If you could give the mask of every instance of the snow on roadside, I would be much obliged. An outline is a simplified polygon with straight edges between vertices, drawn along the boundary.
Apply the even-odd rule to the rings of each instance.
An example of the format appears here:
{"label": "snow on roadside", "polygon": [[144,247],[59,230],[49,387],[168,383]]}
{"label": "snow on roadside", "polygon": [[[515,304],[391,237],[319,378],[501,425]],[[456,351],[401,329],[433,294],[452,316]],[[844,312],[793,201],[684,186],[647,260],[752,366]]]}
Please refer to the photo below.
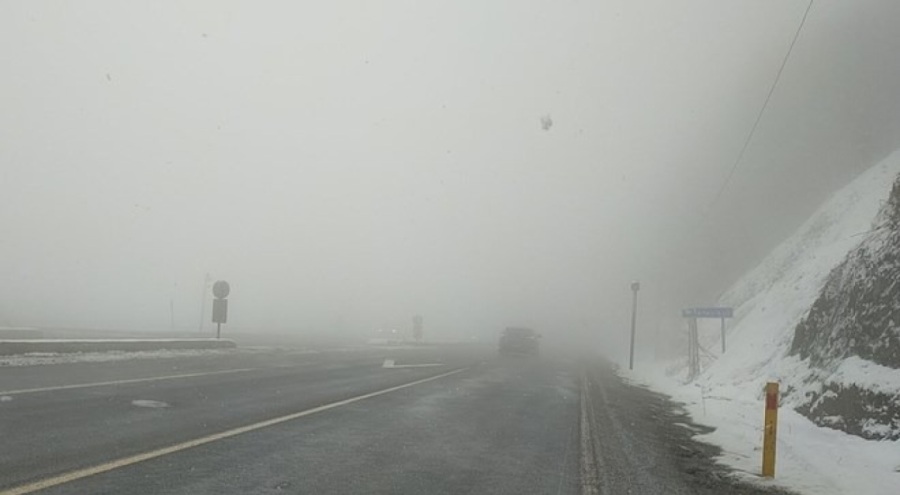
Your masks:
{"label": "snow on roadside", "polygon": [[724,450],[718,461],[736,470],[738,479],[763,486],[779,486],[802,494],[819,495],[897,495],[900,484],[900,441],[870,441],[835,430],[819,427],[788,407],[781,407],[779,415],[776,476],[772,481],[760,478],[764,404],[761,385],[758,400],[741,399],[742,392],[721,387],[709,388],[692,384],[686,385],[666,375],[658,368],[619,371],[631,383],[666,392],[674,401],[682,403],[695,422],[716,428],[713,432],[695,437],[698,440],[719,446]]}
{"label": "snow on roadside", "polygon": [[853,356],[842,361],[834,373],[827,377],[826,381],[840,384],[845,387],[853,385],[872,391],[889,395],[900,395],[900,369],[894,369],[857,357]]}
{"label": "snow on roadside", "polygon": [[[625,378],[665,393],[682,403],[695,421],[717,429],[697,438],[724,448],[720,460],[754,482],[781,486],[804,494],[827,495],[853,494],[868,495],[896,495],[900,490],[900,441],[873,441],[818,426],[793,410],[810,386],[810,380],[854,384],[877,390],[900,392],[900,372],[859,359],[847,359],[831,370],[810,370],[808,363],[788,354],[796,325],[813,304],[832,269],[864,239],[900,170],[900,152],[896,152],[839,191],[790,237],[728,290],[716,304],[735,307],[735,317],[728,332],[728,352],[709,364],[694,384],[684,384],[684,363],[639,363],[635,372],[622,371]],[[760,479],[764,385],[766,381],[780,381],[783,397],[780,412],[776,479]],[[718,321],[701,321],[701,342],[710,352],[719,348]]]}

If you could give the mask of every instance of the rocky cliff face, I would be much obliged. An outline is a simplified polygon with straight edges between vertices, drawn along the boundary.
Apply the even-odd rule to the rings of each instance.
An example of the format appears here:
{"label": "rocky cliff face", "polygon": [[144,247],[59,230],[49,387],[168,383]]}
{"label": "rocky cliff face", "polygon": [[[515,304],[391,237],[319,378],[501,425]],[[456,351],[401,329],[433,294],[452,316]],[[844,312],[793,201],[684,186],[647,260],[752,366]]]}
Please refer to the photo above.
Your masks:
{"label": "rocky cliff face", "polygon": [[900,387],[878,386],[878,380],[861,373],[836,373],[848,360],[863,363],[862,370],[877,369],[876,375],[888,377],[892,382],[900,373],[900,180],[897,180],[871,231],[858,234],[864,239],[830,274],[825,285],[806,316],[796,327],[790,353],[808,361],[814,372],[809,381],[823,380],[820,387],[811,387],[798,410],[820,425],[833,427],[868,438],[900,439]]}

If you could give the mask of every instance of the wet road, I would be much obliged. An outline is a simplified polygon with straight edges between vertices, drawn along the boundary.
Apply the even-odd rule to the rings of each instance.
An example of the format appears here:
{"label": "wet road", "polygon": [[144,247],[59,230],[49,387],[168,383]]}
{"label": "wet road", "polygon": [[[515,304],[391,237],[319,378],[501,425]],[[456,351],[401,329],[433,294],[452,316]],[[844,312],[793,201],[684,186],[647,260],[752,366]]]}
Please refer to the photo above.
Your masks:
{"label": "wet road", "polygon": [[715,452],[690,440],[690,430],[675,423],[685,422],[662,397],[624,384],[606,366],[562,356],[499,359],[489,350],[455,345],[413,349],[363,349],[316,353],[285,351],[233,352],[207,356],[4,368],[0,379],[0,429],[0,493],[483,493],[488,494],[675,493],[758,493],[730,486],[708,458]]}

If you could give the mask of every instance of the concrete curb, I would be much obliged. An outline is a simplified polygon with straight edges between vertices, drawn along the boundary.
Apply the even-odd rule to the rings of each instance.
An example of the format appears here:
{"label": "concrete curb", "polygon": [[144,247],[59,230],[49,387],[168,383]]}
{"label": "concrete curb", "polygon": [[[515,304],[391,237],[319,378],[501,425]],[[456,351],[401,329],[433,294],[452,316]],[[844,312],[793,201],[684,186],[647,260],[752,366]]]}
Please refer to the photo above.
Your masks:
{"label": "concrete curb", "polygon": [[233,340],[223,339],[99,339],[79,339],[75,340],[51,339],[37,339],[33,340],[0,340],[0,356],[6,356],[30,353],[66,353],[124,351],[130,352],[141,351],[199,349],[226,349],[238,347]]}

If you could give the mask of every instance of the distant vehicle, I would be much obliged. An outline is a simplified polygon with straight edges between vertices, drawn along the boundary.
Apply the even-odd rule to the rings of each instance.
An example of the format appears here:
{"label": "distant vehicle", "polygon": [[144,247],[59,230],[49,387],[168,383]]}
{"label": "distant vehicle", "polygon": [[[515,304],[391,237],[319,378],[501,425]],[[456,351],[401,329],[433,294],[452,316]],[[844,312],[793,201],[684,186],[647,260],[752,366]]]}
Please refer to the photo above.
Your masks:
{"label": "distant vehicle", "polygon": [[499,341],[499,353],[502,355],[522,355],[537,356],[539,353],[541,335],[532,329],[519,327],[508,327],[503,332]]}
{"label": "distant vehicle", "polygon": [[390,328],[386,329],[379,329],[374,332],[372,337],[368,339],[368,345],[396,345],[404,343],[404,337],[401,332],[394,328]]}

